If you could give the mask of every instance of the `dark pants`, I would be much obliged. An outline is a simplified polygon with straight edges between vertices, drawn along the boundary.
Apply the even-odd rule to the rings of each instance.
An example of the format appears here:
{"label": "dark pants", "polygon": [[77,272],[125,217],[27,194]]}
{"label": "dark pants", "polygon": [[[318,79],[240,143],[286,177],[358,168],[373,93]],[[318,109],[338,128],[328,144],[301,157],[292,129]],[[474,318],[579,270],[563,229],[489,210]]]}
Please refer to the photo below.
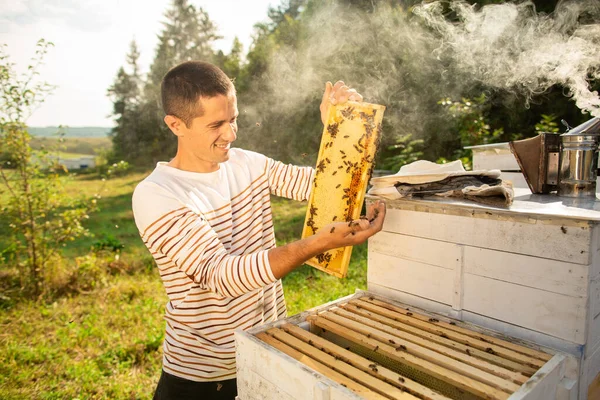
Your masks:
{"label": "dark pants", "polygon": [[156,400],[234,400],[237,393],[236,379],[212,382],[195,382],[172,375],[162,371],[153,399]]}

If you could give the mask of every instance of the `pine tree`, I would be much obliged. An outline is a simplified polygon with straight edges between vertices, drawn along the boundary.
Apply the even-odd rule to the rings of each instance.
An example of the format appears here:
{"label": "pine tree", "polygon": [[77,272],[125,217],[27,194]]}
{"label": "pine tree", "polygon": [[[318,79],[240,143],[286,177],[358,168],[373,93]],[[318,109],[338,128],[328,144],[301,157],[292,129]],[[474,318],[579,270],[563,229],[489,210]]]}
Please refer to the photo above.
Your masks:
{"label": "pine tree", "polygon": [[160,106],[160,82],[169,69],[182,62],[192,60],[201,60],[214,62],[215,54],[213,48],[213,42],[219,38],[216,26],[202,8],[197,8],[186,0],[173,0],[171,7],[165,14],[166,19],[163,30],[160,35],[155,57],[150,69],[149,75],[144,88],[140,119],[143,130],[142,134],[138,135],[138,144],[144,153],[138,161],[133,161],[137,164],[151,165],[160,160],[166,159],[175,155],[176,147],[176,138],[163,123],[164,114]]}
{"label": "pine tree", "polygon": [[141,89],[142,79],[139,67],[139,60],[140,54],[136,42],[133,40],[130,45],[130,49],[126,57],[126,67],[121,67],[118,72],[114,83],[107,91],[109,96],[113,101],[113,112],[112,114],[115,118],[116,125],[112,130],[111,134],[113,145],[113,149],[109,161],[122,160],[134,161],[139,151],[138,143],[140,106],[141,98]]}

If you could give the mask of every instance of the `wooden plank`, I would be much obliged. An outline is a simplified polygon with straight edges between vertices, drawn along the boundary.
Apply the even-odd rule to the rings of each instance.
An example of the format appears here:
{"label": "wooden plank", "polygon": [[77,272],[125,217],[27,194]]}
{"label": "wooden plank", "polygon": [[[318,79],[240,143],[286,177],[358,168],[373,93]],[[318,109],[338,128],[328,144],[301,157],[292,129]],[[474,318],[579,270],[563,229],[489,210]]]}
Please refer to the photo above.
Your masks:
{"label": "wooden plank", "polygon": [[278,328],[271,328],[266,332],[281,342],[304,354],[314,360],[319,360],[319,362],[353,380],[365,387],[386,397],[394,399],[409,400],[417,400],[414,396],[373,376],[338,359],[297,338]]}
{"label": "wooden plank", "polygon": [[342,326],[319,316],[310,316],[306,319],[314,324],[335,334],[385,356],[416,369],[433,377],[455,386],[468,392],[486,399],[507,399],[509,394],[478,381],[430,362],[414,356],[404,351],[399,347],[394,347]]}
{"label": "wooden plank", "polygon": [[511,390],[516,390],[516,388],[527,381],[527,377],[519,373],[511,371],[475,357],[471,353],[461,352],[452,348],[432,341],[426,340],[418,336],[380,322],[380,321],[361,316],[343,309],[333,309],[331,312],[369,327],[374,328],[433,351],[454,359],[503,379],[507,380],[516,384]]}
{"label": "wooden plank", "polygon": [[264,377],[252,369],[247,369],[242,372],[242,377],[237,379],[237,395],[236,400],[240,399],[249,400],[299,400],[297,397],[295,398],[281,389],[278,384],[265,379]]}
{"label": "wooden plank", "polygon": [[588,266],[566,262],[493,250],[466,246],[464,250],[464,263],[465,273],[486,277],[546,291],[574,297],[587,297]]}
{"label": "wooden plank", "polygon": [[[277,350],[246,331],[239,330],[235,332],[236,346],[236,360],[237,380],[241,383],[248,382],[238,394],[242,399],[257,400],[283,400],[288,398],[298,400],[359,400],[365,398],[336,382],[316,372],[308,366]],[[248,390],[257,390],[252,396],[248,396]],[[255,372],[252,374],[245,374],[249,371]]]}
{"label": "wooden plank", "polygon": [[536,369],[498,356],[449,339],[445,338],[394,319],[383,316],[369,311],[365,309],[359,308],[352,304],[343,304],[339,306],[358,315],[364,316],[379,322],[423,338],[430,341],[449,347],[494,364],[504,368],[510,371],[514,371],[516,375],[513,378],[515,382],[522,383],[527,380],[527,377],[533,375]]}
{"label": "wooden plank", "polygon": [[459,246],[460,250],[460,253],[456,260],[454,271],[453,298],[452,309],[457,312],[461,312],[463,308],[464,298],[464,250],[466,246]]}
{"label": "wooden plank", "polygon": [[[559,218],[545,219],[515,213],[487,212],[483,209],[479,212],[456,209],[442,203],[436,204],[429,202],[424,206],[399,203],[389,202],[383,231],[437,240],[452,243],[492,249],[581,264],[588,265],[590,260],[589,247],[591,232],[588,221],[581,222]],[[419,212],[396,208],[402,206],[418,208]],[[451,215],[452,210],[465,215]]]}
{"label": "wooden plank", "polygon": [[450,400],[450,399],[412,380],[386,368],[380,365],[373,368],[373,362],[314,334],[289,323],[287,323],[279,327],[288,333],[318,348],[323,351],[352,365],[395,386],[399,387],[425,400]]}
{"label": "wooden plank", "polygon": [[[442,321],[435,321],[430,317],[412,312],[409,321],[414,322],[417,320],[429,323],[418,325],[431,331],[431,325],[433,325],[433,331],[447,334],[453,331],[462,335],[471,337],[476,340],[474,343],[481,342],[478,348],[485,350],[492,345],[493,352],[500,353],[510,359],[521,362],[529,363],[538,369],[544,364],[529,358],[535,358],[542,361],[548,361],[552,356],[546,353],[491,336]],[[393,312],[398,313],[387,315],[393,318],[399,314],[406,316],[410,311],[398,306],[379,300],[372,298],[363,297],[356,300],[351,301],[351,303],[365,306],[365,303],[369,303]],[[530,357],[523,358],[517,354],[526,355]],[[373,312],[377,312],[378,309]]]}
{"label": "wooden plank", "polygon": [[587,298],[577,298],[554,293],[469,274],[464,275],[464,309],[469,311],[547,334],[580,344],[585,344],[585,329],[587,305]]}
{"label": "wooden plank", "polygon": [[354,392],[368,399],[381,400],[387,398],[377,393],[374,392],[330,368],[285,344],[273,337],[263,332],[256,335],[256,337],[273,347],[306,365],[315,371],[345,386]]}
{"label": "wooden plank", "polygon": [[565,362],[565,356],[557,354],[529,379],[530,380],[511,396],[511,400],[540,400],[557,399],[556,395],[557,389],[561,380],[564,376],[561,370]]}
{"label": "wooden plank", "polygon": [[[373,251],[369,251],[368,256],[368,264],[367,279],[370,283],[374,283],[410,293],[414,293],[420,296],[449,305],[453,304],[454,289],[453,285],[454,281],[454,270],[408,260],[400,260],[395,257],[378,253]],[[430,279],[433,275],[437,279]]]}
{"label": "wooden plank", "polygon": [[421,359],[425,360],[474,379],[498,389],[511,393],[517,390],[520,385],[514,383],[472,366],[460,360],[455,359],[447,355],[425,347],[420,344],[409,341],[393,333],[389,333],[385,331],[334,313],[330,311],[318,315],[331,321],[384,343],[388,343],[396,347],[400,347],[405,352]]}
{"label": "wooden plank", "polygon": [[[369,252],[374,252],[417,262],[450,269],[455,269],[461,258],[461,246],[455,244],[422,238],[382,231],[375,235],[369,239]],[[436,251],[431,251],[432,248],[436,248]]]}

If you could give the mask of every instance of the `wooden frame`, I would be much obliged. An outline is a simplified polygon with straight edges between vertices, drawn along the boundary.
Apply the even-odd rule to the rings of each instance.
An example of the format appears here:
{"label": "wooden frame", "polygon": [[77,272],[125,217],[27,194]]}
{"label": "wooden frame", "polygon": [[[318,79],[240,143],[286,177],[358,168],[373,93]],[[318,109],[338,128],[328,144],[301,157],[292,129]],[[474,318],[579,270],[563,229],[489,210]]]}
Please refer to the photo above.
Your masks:
{"label": "wooden frame", "polygon": [[[564,367],[564,356],[553,356],[543,351],[512,342],[477,330],[472,330],[468,325],[441,317],[437,318],[420,311],[394,304],[370,295],[350,297],[294,318],[290,321],[279,322],[260,332],[256,336],[299,361],[309,366],[317,365],[315,370],[339,382],[364,398],[380,398],[447,400],[446,396],[385,365],[375,361],[316,334],[322,330],[349,343],[421,372],[465,392],[486,399],[526,399],[531,388],[537,385],[537,391],[546,395],[552,386],[547,382],[540,384],[537,380],[545,378],[542,370],[557,376]],[[311,324],[311,332],[301,328],[294,321],[305,320]],[[351,379],[357,386],[346,385],[346,379]],[[481,350],[482,343],[487,347]],[[342,381],[336,380],[341,375]]]}
{"label": "wooden frame", "polygon": [[[323,133],[316,168],[316,173],[308,205],[302,236],[304,238],[315,234],[318,230],[335,221],[343,221],[348,222],[359,218],[381,133],[381,127],[385,106],[366,103],[347,102],[339,106],[331,106]],[[305,263],[330,274],[342,278],[346,275],[352,251],[352,246],[323,252]]]}

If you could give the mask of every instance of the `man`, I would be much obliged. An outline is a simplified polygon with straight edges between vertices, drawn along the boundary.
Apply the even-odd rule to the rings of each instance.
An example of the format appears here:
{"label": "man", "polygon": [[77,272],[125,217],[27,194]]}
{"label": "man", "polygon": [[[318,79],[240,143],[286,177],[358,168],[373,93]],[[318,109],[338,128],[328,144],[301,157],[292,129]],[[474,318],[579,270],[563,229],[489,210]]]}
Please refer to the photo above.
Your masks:
{"label": "man", "polygon": [[[236,138],[238,110],[235,89],[232,83],[220,69],[208,63],[193,61],[183,63],[170,70],[163,79],[161,92],[166,124],[179,140],[177,154],[169,163],[161,162],[151,174],[137,186],[133,196],[133,207],[136,224],[146,245],[156,260],[169,300],[166,307],[166,334],[164,342],[163,370],[154,399],[233,399],[236,394],[234,329],[244,329],[285,317],[286,310],[280,278],[312,257],[327,250],[361,243],[381,229],[385,213],[385,204],[378,204],[370,209],[368,215],[377,216],[373,221],[358,220],[350,228],[346,222],[335,223],[313,236],[275,248],[270,201],[270,194],[301,200],[308,199],[314,174],[313,168],[285,165],[260,154],[230,147]],[[360,95],[340,82],[333,85],[328,81],[321,106],[323,123],[330,103],[363,99]]]}

